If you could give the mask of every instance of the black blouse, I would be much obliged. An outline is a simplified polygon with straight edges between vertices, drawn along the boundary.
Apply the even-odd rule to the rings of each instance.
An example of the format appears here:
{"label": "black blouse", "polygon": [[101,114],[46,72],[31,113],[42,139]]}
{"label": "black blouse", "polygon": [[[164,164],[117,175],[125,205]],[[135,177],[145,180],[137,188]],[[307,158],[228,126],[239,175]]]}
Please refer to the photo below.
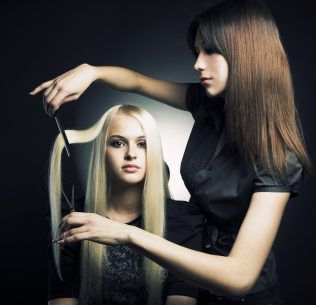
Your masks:
{"label": "black blouse", "polygon": [[[206,94],[204,87],[200,84],[190,84],[187,90],[186,99],[186,109],[191,112],[195,122],[187,144],[181,166],[181,173],[185,184],[191,195],[190,202],[196,204],[203,210],[207,220],[204,229],[203,252],[227,256],[232,248],[240,227],[249,207],[251,198],[254,192],[290,192],[290,197],[298,195],[298,185],[302,177],[303,168],[294,153],[288,152],[286,179],[277,179],[263,167],[257,174],[250,168],[233,143],[226,141],[217,156],[212,160],[220,134],[225,125],[224,99],[217,97],[209,98]],[[256,283],[250,293],[256,292],[271,286],[276,282],[275,261],[272,250]]]}
{"label": "black blouse", "polygon": [[[108,265],[103,274],[104,283],[103,300],[103,304],[110,305],[128,305],[132,304],[145,305],[147,299],[143,269],[143,256],[136,251],[126,246],[114,246],[108,248]],[[167,199],[166,202],[166,212],[167,216],[166,229],[166,238],[173,242],[192,249],[201,251],[202,247],[202,236],[204,217],[200,209],[189,203]],[[79,298],[80,280],[80,242],[66,245],[61,253],[61,269],[64,279],[64,283],[60,280],[57,274],[52,254],[51,239],[51,234],[49,230],[48,240],[49,248],[48,300],[59,298]],[[165,282],[163,299],[170,295],[182,295],[197,298],[199,289],[183,281],[169,273]],[[127,224],[143,228],[142,215]],[[76,201],[76,211],[84,211],[84,198]],[[70,212],[68,206],[62,202],[62,216],[66,215]]]}

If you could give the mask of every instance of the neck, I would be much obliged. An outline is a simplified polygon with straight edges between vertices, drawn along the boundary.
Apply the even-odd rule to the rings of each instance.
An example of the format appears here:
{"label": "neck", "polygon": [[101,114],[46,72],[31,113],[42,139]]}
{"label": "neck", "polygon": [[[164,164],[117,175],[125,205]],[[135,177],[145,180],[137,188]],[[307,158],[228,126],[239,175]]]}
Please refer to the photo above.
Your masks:
{"label": "neck", "polygon": [[108,202],[107,207],[106,214],[109,218],[123,222],[128,222],[136,218],[141,214],[142,210],[142,201],[143,183],[137,184],[138,185],[119,186],[116,182],[115,186],[111,184],[109,188]]}

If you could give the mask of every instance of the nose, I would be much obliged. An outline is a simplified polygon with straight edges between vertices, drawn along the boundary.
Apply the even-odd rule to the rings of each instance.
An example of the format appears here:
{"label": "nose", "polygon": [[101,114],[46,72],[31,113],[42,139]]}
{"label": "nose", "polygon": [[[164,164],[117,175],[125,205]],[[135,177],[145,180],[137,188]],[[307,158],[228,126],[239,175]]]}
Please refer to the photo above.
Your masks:
{"label": "nose", "polygon": [[196,61],[194,65],[194,69],[199,72],[205,70],[206,66],[205,60],[204,59],[201,53],[200,52],[196,59]]}
{"label": "nose", "polygon": [[137,155],[135,147],[132,145],[128,145],[128,147],[125,155],[125,159],[128,160],[132,160],[137,158]]}

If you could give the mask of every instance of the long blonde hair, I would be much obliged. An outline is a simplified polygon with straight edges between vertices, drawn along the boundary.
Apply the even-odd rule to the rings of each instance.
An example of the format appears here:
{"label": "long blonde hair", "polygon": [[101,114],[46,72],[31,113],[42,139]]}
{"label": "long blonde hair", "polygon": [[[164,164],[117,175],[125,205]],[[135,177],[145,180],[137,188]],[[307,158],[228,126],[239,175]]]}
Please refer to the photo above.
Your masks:
{"label": "long blonde hair", "polygon": [[[145,230],[162,237],[165,237],[165,196],[170,197],[164,163],[162,156],[161,143],[158,128],[152,116],[144,109],[134,105],[119,105],[111,108],[90,128],[86,130],[65,130],[68,139],[70,144],[79,143],[85,143],[94,140],[89,166],[84,211],[104,215],[107,206],[108,178],[105,157],[105,146],[108,135],[108,127],[113,117],[120,113],[131,116],[138,120],[144,131],[146,139],[146,174],[143,191],[143,221]],[[90,299],[100,305],[102,301],[102,271],[107,261],[106,246],[90,241],[83,241],[81,245],[81,266],[80,304],[88,304]],[[62,179],[61,168],[61,157],[64,146],[64,142],[60,133],[56,139],[51,154],[49,172],[49,191],[52,234],[53,238],[57,238],[60,233],[58,227],[61,217],[61,183]],[[148,304],[159,304],[162,296],[162,289],[165,273],[162,267],[150,260],[144,257],[144,273],[148,296]],[[60,247],[54,243],[53,251],[56,268],[59,276],[62,280],[62,275],[60,263]]]}
{"label": "long blonde hair", "polygon": [[226,0],[204,11],[191,23],[188,33],[188,43],[193,53],[197,55],[194,47],[194,43],[197,31],[199,30],[205,44],[205,49],[209,54],[216,53],[221,54],[227,60],[229,67],[229,79],[227,84],[225,109],[226,115],[226,131],[229,139],[236,142],[240,151],[251,165],[256,169],[258,164],[271,170],[279,176],[283,176],[286,168],[288,150],[294,152],[306,170],[311,169],[311,163],[307,154],[297,111],[295,105],[291,74],[287,57],[281,41],[275,21],[262,1],[258,0]]}

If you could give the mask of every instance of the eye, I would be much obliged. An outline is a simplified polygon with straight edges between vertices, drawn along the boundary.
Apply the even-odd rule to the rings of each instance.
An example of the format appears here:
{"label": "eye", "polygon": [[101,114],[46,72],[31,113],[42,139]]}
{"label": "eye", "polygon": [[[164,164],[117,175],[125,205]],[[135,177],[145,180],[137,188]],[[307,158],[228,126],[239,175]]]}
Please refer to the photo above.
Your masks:
{"label": "eye", "polygon": [[125,144],[123,141],[119,140],[113,140],[115,141],[111,141],[110,144],[112,146],[116,148],[120,148],[126,145]]}
{"label": "eye", "polygon": [[209,48],[205,48],[205,52],[209,55],[216,53],[219,53],[214,49],[216,48],[207,47]]}
{"label": "eye", "polygon": [[138,144],[138,146],[142,148],[146,148],[146,141],[140,141]]}

